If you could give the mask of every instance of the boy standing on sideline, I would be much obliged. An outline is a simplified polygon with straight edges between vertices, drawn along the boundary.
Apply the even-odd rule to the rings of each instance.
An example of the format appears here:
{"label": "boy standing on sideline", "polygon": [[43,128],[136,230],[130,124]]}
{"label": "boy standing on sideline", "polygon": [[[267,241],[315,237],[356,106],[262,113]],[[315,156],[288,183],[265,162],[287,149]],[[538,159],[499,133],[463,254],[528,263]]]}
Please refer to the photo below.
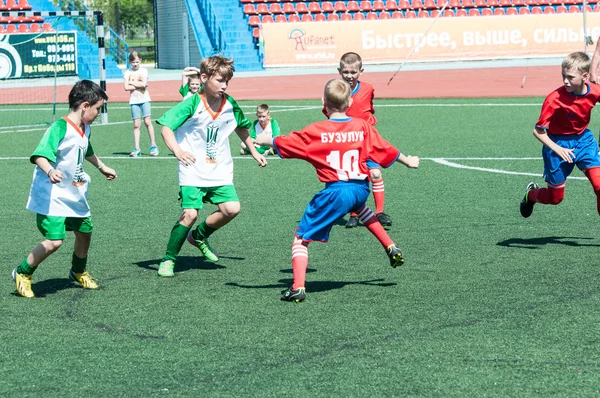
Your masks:
{"label": "boy standing on sideline", "polygon": [[557,205],[563,200],[565,184],[575,165],[582,170],[591,183],[597,198],[597,209],[600,214],[600,158],[598,152],[598,144],[593,134],[588,128],[593,108],[600,98],[600,86],[588,83],[591,59],[583,52],[575,52],[568,55],[562,62],[562,71],[563,85],[549,94],[543,103],[541,113],[532,134],[543,144],[542,153],[544,164],[544,175],[548,188],[541,188],[534,182],[528,184],[525,195],[520,204],[521,215],[526,218],[531,215],[535,203]]}
{"label": "boy standing on sideline", "polygon": [[[257,107],[256,113],[257,119],[253,124],[249,134],[254,141],[259,134],[265,134],[272,138],[276,137],[280,135],[280,129],[277,121],[271,118],[268,104],[262,104]],[[255,143],[255,147],[258,152],[265,155],[272,154],[271,147],[267,145],[261,146]],[[250,153],[246,145],[242,141],[241,146],[240,154],[244,155]]]}
{"label": "boy standing on sideline", "polygon": [[[218,261],[218,256],[208,243],[209,236],[235,218],[240,210],[240,204],[233,182],[233,163],[228,137],[234,131],[250,149],[251,154],[261,167],[267,164],[265,158],[255,150],[248,131],[251,125],[234,99],[225,93],[234,71],[233,60],[218,55],[203,59],[200,69],[202,88],[199,94],[191,96],[168,111],[156,122],[162,126],[162,135],[167,146],[179,160],[179,179],[182,214],[172,230],[169,239],[166,252],[159,266],[158,275],[165,277],[174,277],[174,267],[177,256],[185,240],[199,249],[209,261]],[[218,210],[210,215],[196,228],[192,230],[204,203],[211,203],[218,206]]]}
{"label": "boy standing on sideline", "polygon": [[284,293],[280,300],[298,302],[303,301],[306,295],[305,286],[306,272],[308,265],[308,244],[313,241],[327,242],[331,228],[338,219],[351,211],[355,211],[363,224],[377,238],[384,248],[393,268],[403,264],[404,260],[401,250],[396,246],[375,216],[365,203],[369,195],[369,178],[366,160],[371,158],[387,168],[397,161],[411,168],[418,168],[420,158],[413,156],[405,156],[381,137],[372,125],[362,119],[348,117],[346,112],[351,100],[351,86],[343,79],[332,79],[325,86],[323,100],[329,119],[309,125],[299,132],[293,132],[287,136],[280,136],[270,140],[266,137],[259,136],[256,141],[262,145],[271,144],[281,158],[295,158],[305,160],[315,167],[319,180],[325,183],[325,188],[316,194],[308,205],[296,231],[292,249],[293,285]]}
{"label": "boy standing on sideline", "polygon": [[29,160],[36,165],[26,209],[36,213],[37,226],[44,238],[27,256],[18,267],[13,270],[12,275],[19,295],[30,298],[35,296],[30,286],[32,275],[40,263],[61,247],[67,231],[74,231],[75,237],[74,250],[69,278],[87,289],[97,289],[98,286],[86,269],[93,225],[87,200],[87,189],[90,178],[83,170],[83,159],[87,160],[109,180],[117,177],[116,172],[102,163],[95,154],[89,140],[91,130],[90,126],[99,114],[104,103],[108,98],[105,92],[95,83],[89,80],[81,80],[74,85],[69,94],[70,113],[53,124],[45,133]]}
{"label": "boy standing on sideline", "polygon": [[195,67],[186,67],[182,73],[182,81],[181,86],[179,92],[182,96],[184,100],[197,93],[200,89],[201,84],[200,81],[200,70]]}
{"label": "boy standing on sideline", "polygon": [[[377,120],[374,115],[375,111],[373,106],[374,88],[369,84],[365,82],[359,81],[359,77],[364,71],[361,57],[356,53],[352,52],[348,52],[341,57],[338,72],[345,81],[349,83],[352,90],[352,101],[347,111],[347,116],[364,119],[373,126],[377,125]],[[380,165],[368,158],[367,165],[369,171],[376,211],[376,216],[380,223],[385,226],[392,226],[392,220],[384,211],[385,195],[384,184],[380,168]],[[356,213],[351,213],[348,221],[345,227],[350,228],[356,227],[360,224]],[[326,109],[323,107],[323,113],[328,116]]]}

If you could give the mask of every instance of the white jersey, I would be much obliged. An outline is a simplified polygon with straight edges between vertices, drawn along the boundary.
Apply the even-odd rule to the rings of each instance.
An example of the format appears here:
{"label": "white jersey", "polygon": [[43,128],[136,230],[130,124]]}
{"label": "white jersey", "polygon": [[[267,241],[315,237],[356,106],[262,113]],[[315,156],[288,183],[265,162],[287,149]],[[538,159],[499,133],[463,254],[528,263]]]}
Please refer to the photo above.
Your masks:
{"label": "white jersey", "polygon": [[56,122],[47,130],[31,158],[38,157],[45,157],[50,162],[54,169],[61,171],[63,175],[63,179],[60,183],[52,184],[49,178],[37,165],[33,174],[33,180],[27,204],[27,209],[38,214],[52,216],[85,218],[91,214],[87,200],[87,190],[90,178],[83,169],[83,162],[85,158],[94,154],[93,150],[89,142],[90,126],[85,125],[85,132],[65,117]]}
{"label": "white jersey", "polygon": [[[125,81],[130,82],[143,82],[144,78],[148,83],[148,69],[141,67],[136,71],[129,69],[125,71],[124,76]],[[130,91],[130,97],[129,104],[141,104],[147,102],[151,102],[149,91],[147,88],[139,88],[133,91]]]}
{"label": "white jersey", "polygon": [[176,139],[182,150],[194,154],[196,162],[192,165],[186,167],[179,163],[179,186],[212,187],[233,184],[233,162],[228,137],[237,127],[250,128],[251,124],[233,98],[225,94],[222,98],[219,110],[215,112],[210,108],[203,94],[196,94],[184,100],[164,114],[156,123],[169,127],[174,132]]}

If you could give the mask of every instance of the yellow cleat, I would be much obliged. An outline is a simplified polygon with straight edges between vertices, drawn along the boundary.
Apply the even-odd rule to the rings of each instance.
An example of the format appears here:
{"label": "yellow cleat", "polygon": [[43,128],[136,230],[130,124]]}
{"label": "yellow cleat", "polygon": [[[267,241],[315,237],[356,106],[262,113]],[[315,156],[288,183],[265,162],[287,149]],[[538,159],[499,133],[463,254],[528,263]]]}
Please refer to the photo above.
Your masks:
{"label": "yellow cleat", "polygon": [[15,268],[12,273],[12,277],[16,284],[16,288],[19,295],[23,297],[29,298],[33,298],[34,294],[31,288],[31,275],[21,274],[17,273],[17,269]]}
{"label": "yellow cleat", "polygon": [[73,281],[77,282],[85,289],[98,289],[99,287],[90,274],[86,270],[82,273],[74,273],[71,269],[69,273],[69,278]]}

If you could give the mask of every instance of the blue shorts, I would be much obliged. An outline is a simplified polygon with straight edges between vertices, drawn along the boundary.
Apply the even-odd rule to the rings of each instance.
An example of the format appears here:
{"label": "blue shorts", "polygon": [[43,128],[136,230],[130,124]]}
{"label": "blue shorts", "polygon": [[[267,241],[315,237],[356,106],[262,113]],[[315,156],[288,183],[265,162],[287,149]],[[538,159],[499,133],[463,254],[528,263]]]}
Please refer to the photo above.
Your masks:
{"label": "blue shorts", "polygon": [[130,104],[132,119],[141,119],[143,115],[143,117],[150,117],[151,115],[151,103],[149,102],[144,102],[146,103],[136,104]]}
{"label": "blue shorts", "polygon": [[329,238],[329,234],[333,225],[341,218],[350,212],[359,210],[365,203],[370,193],[368,181],[356,181],[354,182],[340,182],[328,183],[325,188],[317,193],[309,203],[299,224],[296,231],[296,236],[306,241],[316,241],[327,242]]}
{"label": "blue shorts", "polygon": [[379,164],[369,159],[367,159],[366,164],[368,169],[379,169],[382,167]]}
{"label": "blue shorts", "polygon": [[600,167],[600,158],[598,152],[598,144],[591,130],[587,129],[581,134],[577,135],[548,135],[549,138],[558,145],[568,149],[572,149],[575,156],[573,163],[567,163],[549,148],[543,145],[542,154],[544,162],[544,175],[546,182],[550,185],[560,185],[564,183],[573,170],[575,164],[581,170],[586,170],[591,168]]}

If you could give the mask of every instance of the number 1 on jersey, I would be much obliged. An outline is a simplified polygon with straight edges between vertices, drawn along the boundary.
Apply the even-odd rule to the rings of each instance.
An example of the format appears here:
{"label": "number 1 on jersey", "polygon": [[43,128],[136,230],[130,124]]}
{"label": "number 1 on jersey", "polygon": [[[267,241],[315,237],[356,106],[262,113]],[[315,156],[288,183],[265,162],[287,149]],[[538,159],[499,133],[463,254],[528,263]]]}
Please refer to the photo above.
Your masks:
{"label": "number 1 on jersey", "polygon": [[326,160],[332,168],[336,170],[340,181],[357,180],[365,180],[368,175],[360,173],[359,162],[359,151],[355,149],[344,152],[340,159],[340,151],[331,151]]}

